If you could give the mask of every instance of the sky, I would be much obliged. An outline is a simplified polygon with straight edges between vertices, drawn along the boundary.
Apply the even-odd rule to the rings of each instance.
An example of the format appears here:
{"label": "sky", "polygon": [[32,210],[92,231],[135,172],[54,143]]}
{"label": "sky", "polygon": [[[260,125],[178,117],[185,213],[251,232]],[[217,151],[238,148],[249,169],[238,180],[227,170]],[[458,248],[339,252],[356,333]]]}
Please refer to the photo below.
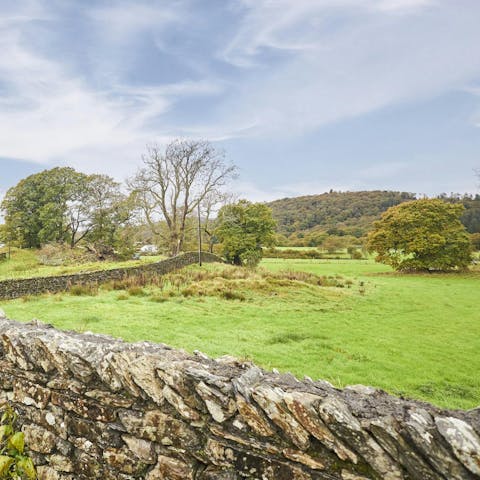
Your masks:
{"label": "sky", "polygon": [[239,167],[239,178],[232,188],[241,196],[256,201],[341,190],[391,189],[431,195],[445,192],[480,192],[475,170],[480,167],[480,0],[109,0],[0,0],[0,194],[26,176],[53,166],[71,166],[85,173],[106,173],[121,181],[135,173],[148,143],[162,147],[175,138],[206,138],[225,151],[226,159]]}

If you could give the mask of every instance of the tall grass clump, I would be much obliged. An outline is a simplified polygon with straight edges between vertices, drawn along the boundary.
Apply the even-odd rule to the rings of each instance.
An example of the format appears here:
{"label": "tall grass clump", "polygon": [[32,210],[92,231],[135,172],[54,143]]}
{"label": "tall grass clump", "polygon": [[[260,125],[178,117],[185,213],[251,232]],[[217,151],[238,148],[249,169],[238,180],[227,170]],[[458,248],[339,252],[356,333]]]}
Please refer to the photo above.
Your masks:
{"label": "tall grass clump", "polygon": [[69,291],[70,295],[75,296],[94,296],[98,295],[98,285],[96,284],[83,284],[79,285],[74,285],[70,287]]}

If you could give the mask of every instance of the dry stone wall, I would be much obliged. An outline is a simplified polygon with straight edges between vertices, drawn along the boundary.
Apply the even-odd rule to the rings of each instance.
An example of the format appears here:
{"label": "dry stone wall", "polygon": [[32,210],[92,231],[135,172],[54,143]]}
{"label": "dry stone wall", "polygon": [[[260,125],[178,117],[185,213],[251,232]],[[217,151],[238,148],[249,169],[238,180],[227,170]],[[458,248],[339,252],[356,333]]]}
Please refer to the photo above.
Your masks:
{"label": "dry stone wall", "polygon": [[292,376],[266,372],[249,363],[243,363],[230,357],[213,360],[202,354],[190,355],[164,345],[145,342],[130,344],[106,336],[63,332],[39,323],[22,324],[3,318],[0,322],[0,369],[1,399],[10,401],[20,414],[23,431],[42,480],[122,479],[171,480],[329,480],[480,479],[480,410],[446,411],[427,404],[396,398],[372,388],[357,385],[339,391],[326,382],[300,381]]}
{"label": "dry stone wall", "polygon": [[[66,275],[5,280],[0,282],[0,299],[10,299],[22,297],[29,295],[36,295],[49,292],[51,293],[65,291],[74,285],[98,284],[113,280],[117,280],[122,279],[128,276],[144,274],[165,274],[172,271],[198,262],[199,258],[198,252],[188,252],[159,262],[133,267],[128,267],[99,271]],[[202,252],[202,261],[206,263],[211,262],[223,262],[221,258],[213,254],[206,252]]]}

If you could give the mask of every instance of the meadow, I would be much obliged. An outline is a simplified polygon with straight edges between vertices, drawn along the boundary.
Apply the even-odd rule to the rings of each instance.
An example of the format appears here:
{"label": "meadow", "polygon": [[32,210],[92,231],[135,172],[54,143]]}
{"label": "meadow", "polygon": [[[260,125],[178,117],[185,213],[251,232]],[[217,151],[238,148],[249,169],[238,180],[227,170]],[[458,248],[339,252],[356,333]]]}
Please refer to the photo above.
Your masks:
{"label": "meadow", "polygon": [[480,405],[480,319],[478,300],[480,273],[400,275],[370,260],[290,260],[264,259],[258,273],[221,265],[188,268],[159,280],[156,285],[110,284],[97,290],[78,289],[69,293],[5,301],[0,305],[10,318],[26,321],[36,318],[61,328],[110,334],[131,341],[147,340],[164,343],[190,351],[199,350],[213,357],[229,354],[245,360],[251,360],[265,368],[291,372],[300,378],[306,375],[314,379],[326,379],[338,387],[360,383],[376,386],[395,394],[428,401],[443,407],[468,409]]}
{"label": "meadow", "polygon": [[[51,264],[45,264],[40,261],[38,251],[31,249],[24,249],[12,248],[10,254],[10,259],[4,259],[0,261],[0,280],[15,278],[26,278],[44,276],[50,276],[93,271],[135,266],[158,261],[164,259],[164,256],[144,256],[134,260],[126,260],[122,261],[116,260],[94,261],[90,261],[79,263],[74,261],[59,265]],[[0,252],[8,255],[8,250],[4,247]]]}

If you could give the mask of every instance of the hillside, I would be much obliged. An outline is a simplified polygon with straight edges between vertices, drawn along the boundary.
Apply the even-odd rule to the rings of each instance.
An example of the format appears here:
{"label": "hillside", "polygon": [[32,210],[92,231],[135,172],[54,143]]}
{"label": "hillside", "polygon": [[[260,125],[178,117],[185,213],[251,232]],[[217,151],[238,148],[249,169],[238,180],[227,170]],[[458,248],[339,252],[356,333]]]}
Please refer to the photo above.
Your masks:
{"label": "hillside", "polygon": [[[375,220],[390,207],[415,198],[414,194],[405,192],[385,191],[374,191],[336,192],[282,199],[268,203],[278,224],[277,230],[281,244],[317,246],[327,235],[350,235],[359,238],[366,234]],[[462,202],[466,209],[465,213],[462,219],[470,233],[480,231],[480,196],[449,196],[444,195],[440,197],[447,201]]]}

